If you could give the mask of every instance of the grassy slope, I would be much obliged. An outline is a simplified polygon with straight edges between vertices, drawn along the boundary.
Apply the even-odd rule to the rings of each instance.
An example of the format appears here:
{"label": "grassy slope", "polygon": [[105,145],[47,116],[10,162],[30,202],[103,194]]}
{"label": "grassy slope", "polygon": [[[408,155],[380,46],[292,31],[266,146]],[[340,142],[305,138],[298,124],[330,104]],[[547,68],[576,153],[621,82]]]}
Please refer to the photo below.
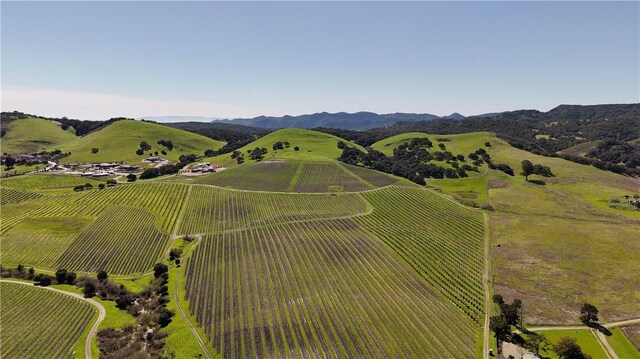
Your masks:
{"label": "grassy slope", "polygon": [[[419,132],[408,132],[384,139],[373,144],[372,148],[382,152],[389,156],[393,155],[393,150],[400,145],[406,143],[415,138],[428,138],[435,144],[431,151],[440,151],[438,145],[442,142],[446,147],[446,149],[455,155],[462,154],[466,156],[480,148],[491,150],[484,146],[485,142],[493,142],[493,137],[490,133],[484,132],[479,132],[449,135],[438,135]],[[487,168],[483,165],[480,169],[481,173],[468,172],[469,177],[462,179],[427,179],[427,184],[445,193],[460,197],[464,200],[475,201],[479,206],[488,202],[487,183],[487,176],[482,173]],[[443,162],[433,161],[434,163],[445,167],[449,167],[449,165]]]}
{"label": "grassy slope", "polygon": [[525,183],[521,176],[511,177],[500,172],[490,170],[483,174],[464,179],[429,180],[428,184],[446,193],[472,197],[477,193],[479,203],[487,201],[497,209],[491,215],[490,226],[494,245],[501,244],[500,248],[492,247],[495,272],[496,292],[524,300],[526,310],[525,321],[533,323],[569,323],[577,321],[578,306],[584,301],[590,301],[597,305],[606,321],[631,317],[640,300],[640,293],[633,289],[640,279],[640,243],[629,239],[640,237],[640,212],[609,209],[608,200],[612,197],[640,192],[640,181],[556,158],[541,157],[516,149],[487,133],[473,133],[457,135],[429,135],[422,133],[407,133],[378,142],[372,147],[391,153],[394,147],[415,137],[429,137],[437,147],[436,138],[446,137],[453,141],[444,142],[450,152],[466,154],[484,146],[484,142],[489,141],[493,146],[487,149],[495,163],[508,163],[518,174],[523,158],[550,166],[557,177],[546,180],[546,187]]}
{"label": "grassy slope", "polygon": [[[362,147],[335,136],[311,130],[290,128],[275,131],[239,149],[244,155],[246,163],[251,162],[248,157],[247,150],[253,149],[257,147],[264,148],[268,150],[265,160],[274,159],[283,159],[296,161],[315,162],[328,162],[335,161],[341,155],[342,151],[336,147],[339,140],[365,151]],[[230,158],[231,154],[225,154],[213,158],[210,162],[216,162],[228,167],[236,165],[236,161]],[[275,151],[272,148],[273,144],[278,141],[290,143],[291,147],[286,149]],[[293,150],[297,145],[301,149],[298,151]]]}
{"label": "grassy slope", "polygon": [[577,323],[579,307],[585,301],[591,302],[600,309],[603,322],[624,319],[636,315],[640,296],[636,285],[640,280],[640,243],[631,239],[640,238],[640,212],[609,209],[606,202],[609,197],[637,192],[640,187],[640,180],[626,177],[556,158],[546,158],[516,149],[496,139],[490,153],[496,162],[509,164],[517,173],[524,158],[550,167],[557,177],[546,179],[547,185],[543,186],[526,183],[521,176],[511,177],[495,171],[489,171],[489,199],[496,211],[491,214],[490,224],[493,244],[502,246],[491,248],[496,271],[494,284],[497,292],[503,294],[509,299],[516,297],[521,298],[527,311],[525,321],[531,323]]}
{"label": "grassy slope", "polygon": [[[197,134],[152,123],[128,120],[116,122],[100,130],[81,137],[77,137],[72,141],[62,146],[62,150],[73,152],[70,156],[62,159],[62,163],[77,162],[99,162],[122,161],[129,164],[141,166],[145,164],[141,160],[149,156],[150,152],[146,152],[142,157],[135,153],[142,141],[146,141],[151,147],[151,152],[165,150],[163,146],[156,144],[160,140],[171,140],[175,146],[172,151],[167,151],[167,155],[159,155],[176,162],[180,155],[192,154],[201,155],[208,149],[219,149],[224,143]],[[91,150],[95,147],[99,149],[99,153],[93,154]]]}
{"label": "grassy slope", "polygon": [[7,133],[1,140],[1,152],[10,154],[25,153],[31,153],[48,149],[55,149],[77,138],[73,128],[68,128],[66,131],[61,129],[60,125],[48,120],[33,118],[26,118],[13,121],[6,125]]}
{"label": "grassy slope", "polygon": [[464,154],[465,156],[479,148],[484,148],[484,143],[492,140],[492,134],[485,132],[477,132],[461,134],[447,135],[428,134],[421,132],[408,132],[381,140],[373,144],[372,148],[381,152],[388,156],[393,155],[393,150],[400,145],[406,143],[415,138],[429,138],[432,142],[434,146],[433,151],[439,150],[438,145],[442,142],[447,148],[447,150],[455,154]]}

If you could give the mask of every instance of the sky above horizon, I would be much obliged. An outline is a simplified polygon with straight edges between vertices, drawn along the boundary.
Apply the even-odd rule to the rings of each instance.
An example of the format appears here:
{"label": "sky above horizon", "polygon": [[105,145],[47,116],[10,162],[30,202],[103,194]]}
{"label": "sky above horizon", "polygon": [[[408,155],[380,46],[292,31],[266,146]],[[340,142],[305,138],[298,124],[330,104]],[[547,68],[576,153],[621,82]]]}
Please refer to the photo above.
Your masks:
{"label": "sky above horizon", "polygon": [[45,116],[103,120],[113,117],[176,116],[200,116],[224,118],[293,115],[318,112],[410,112],[446,115],[456,111],[465,115],[520,109],[548,110],[560,104],[640,103],[640,2],[186,2],[1,2],[1,111],[15,110]]}

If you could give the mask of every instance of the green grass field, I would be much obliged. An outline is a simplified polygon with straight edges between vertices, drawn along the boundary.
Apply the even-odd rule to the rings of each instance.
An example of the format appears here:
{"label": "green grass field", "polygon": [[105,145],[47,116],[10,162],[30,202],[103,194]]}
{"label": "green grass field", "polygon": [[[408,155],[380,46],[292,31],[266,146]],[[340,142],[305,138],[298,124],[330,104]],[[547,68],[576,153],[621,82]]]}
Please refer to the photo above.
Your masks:
{"label": "green grass field", "polygon": [[3,282],[0,285],[2,296],[0,303],[0,319],[2,323],[0,327],[0,357],[5,358],[64,358],[73,357],[76,345],[85,330],[97,316],[97,312],[95,308],[79,299],[44,289],[22,284]]}
{"label": "green grass field", "polygon": [[475,151],[480,148],[485,148],[485,142],[491,142],[493,136],[487,132],[479,132],[460,134],[443,135],[433,134],[429,134],[421,132],[409,132],[389,137],[379,141],[371,145],[372,148],[383,153],[388,156],[392,156],[395,148],[402,144],[409,143],[412,139],[419,138],[428,138],[433,144],[433,151],[440,150],[438,144],[444,144],[447,150],[455,154],[462,154],[466,156],[470,153]]}
{"label": "green grass field", "polygon": [[495,171],[490,171],[488,181],[489,201],[496,211],[490,214],[490,232],[493,245],[492,254],[495,270],[495,290],[509,299],[521,298],[528,313],[525,317],[527,323],[554,324],[577,323],[579,307],[584,302],[594,303],[600,310],[601,319],[605,322],[626,319],[637,315],[637,304],[640,300],[637,284],[640,280],[640,243],[631,239],[640,237],[640,212],[611,209],[606,203],[610,197],[636,193],[640,188],[640,180],[622,176],[555,158],[546,158],[516,149],[496,139],[490,152],[496,162],[507,163],[519,171],[520,161],[524,159],[550,166],[556,177],[543,179],[548,183],[542,186],[525,182],[522,176],[511,177]]}
{"label": "green grass field", "polygon": [[[62,152],[71,152],[71,156],[62,158],[61,163],[82,162],[124,162],[132,165],[149,166],[141,161],[148,156],[154,156],[156,151],[166,150],[167,156],[159,153],[158,156],[177,162],[180,155],[195,154],[201,157],[206,149],[219,149],[225,143],[196,134],[162,125],[140,121],[122,120],[111,124],[97,131],[75,139],[61,145]],[[136,151],[143,140],[152,147],[142,155],[137,155]],[[175,147],[170,151],[156,142],[161,140],[172,141]],[[92,153],[92,148],[98,148],[98,153]]]}
{"label": "green grass field", "polygon": [[610,345],[616,353],[620,358],[640,359],[640,350],[634,346],[632,342],[629,340],[625,334],[620,328],[617,327],[610,330],[612,334],[611,336],[607,336],[606,339]]}
{"label": "green grass field", "polygon": [[76,139],[75,131],[72,127],[63,131],[60,125],[48,120],[33,118],[27,118],[9,122],[6,126],[7,131],[6,135],[2,137],[2,144],[1,149],[2,153],[15,154],[33,153],[48,150],[60,149],[64,145]]}
{"label": "green grass field", "polygon": [[0,180],[0,184],[1,186],[24,191],[41,191],[64,190],[70,190],[79,185],[84,185],[89,182],[95,189],[100,184],[106,183],[106,180],[97,180],[89,178],[69,175],[55,174],[39,173],[13,177]]}
{"label": "green grass field", "polygon": [[[551,330],[547,331],[538,332],[545,335],[552,345],[558,342],[563,337],[572,337],[576,338],[578,344],[581,348],[583,352],[589,355],[594,359],[608,359],[607,354],[595,335],[589,330]],[[541,354],[551,359],[558,359],[558,356],[551,349],[546,351],[542,351]]]}

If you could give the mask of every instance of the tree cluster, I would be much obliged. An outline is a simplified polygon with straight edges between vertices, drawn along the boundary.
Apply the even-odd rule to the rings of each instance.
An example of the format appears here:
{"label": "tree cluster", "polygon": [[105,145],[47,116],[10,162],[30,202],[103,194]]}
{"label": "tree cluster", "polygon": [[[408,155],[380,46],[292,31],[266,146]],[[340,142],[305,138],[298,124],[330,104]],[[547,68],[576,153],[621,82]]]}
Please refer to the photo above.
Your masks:
{"label": "tree cluster", "polygon": [[[114,295],[107,294],[106,299],[115,300],[117,308],[127,311],[137,318],[137,324],[129,325],[121,329],[107,328],[98,332],[98,342],[102,357],[108,358],[142,357],[161,358],[164,345],[163,339],[169,334],[160,330],[170,323],[174,315],[173,311],[166,308],[166,304],[170,301],[168,286],[169,275],[167,266],[158,262],[154,267],[154,278],[150,281],[150,285],[138,294],[134,294],[126,290],[122,285]],[[86,282],[85,286],[95,286],[98,290],[98,294],[109,282],[107,272],[98,272],[98,278]]]}
{"label": "tree cluster", "polygon": [[598,309],[593,305],[588,303],[584,303],[580,311],[580,319],[585,325],[589,326],[593,326],[597,324],[598,320]]}
{"label": "tree cluster", "polygon": [[[422,121],[399,122],[391,126],[363,131],[320,128],[316,130],[338,136],[366,147],[380,140],[396,134],[416,131],[437,134],[452,134],[483,131],[493,132],[513,146],[542,156],[557,157],[606,170],[638,177],[640,173],[637,161],[638,145],[632,145],[628,142],[640,138],[640,104],[619,105],[569,106],[565,105],[559,106],[545,113],[533,110],[521,110],[483,116],[470,117],[462,120],[450,119],[438,119]],[[571,147],[589,141],[605,141],[586,157],[566,154],[561,152]],[[606,144],[607,141],[614,141],[617,145]],[[550,136],[540,136],[536,137],[537,133]]]}
{"label": "tree cluster", "polygon": [[264,159],[264,157],[268,152],[269,151],[265,148],[261,148],[257,147],[255,149],[247,151],[249,159],[258,162]]}
{"label": "tree cluster", "polygon": [[572,337],[562,337],[557,343],[552,346],[553,351],[557,354],[560,359],[591,359],[591,356],[583,352],[581,348],[578,344],[576,338]]}
{"label": "tree cluster", "polygon": [[161,140],[157,141],[157,145],[158,144],[165,147],[166,148],[170,151],[173,150],[174,146],[171,140]]}
{"label": "tree cluster", "polygon": [[79,185],[74,187],[73,190],[76,192],[78,192],[86,190],[90,190],[94,187],[93,186],[91,183],[87,183],[84,185]]}
{"label": "tree cluster", "polygon": [[[369,147],[366,153],[354,147],[350,147],[345,143],[339,140],[338,147],[343,151],[338,160],[353,165],[360,165],[368,168],[402,177],[421,185],[426,185],[425,178],[461,178],[468,177],[467,171],[479,172],[478,166],[486,162],[494,168],[510,173],[514,171],[507,165],[493,165],[490,155],[482,147],[467,156],[471,163],[467,163],[466,157],[461,154],[456,155],[446,150],[430,152],[434,144],[427,138],[416,138],[395,148],[391,157]],[[439,166],[430,161],[443,161],[449,164],[452,168]]]}
{"label": "tree cluster", "polygon": [[43,273],[37,273],[33,267],[26,269],[23,265],[19,264],[16,268],[5,268],[0,265],[0,277],[5,278],[12,278],[28,280],[33,280],[35,286],[48,286],[54,284],[75,284],[77,276],[76,273],[68,271],[65,269],[59,269],[55,272],[55,276],[51,276]]}
{"label": "tree cluster", "polygon": [[548,166],[544,166],[539,164],[534,164],[528,160],[523,160],[521,163],[522,170],[521,175],[525,176],[526,181],[530,181],[529,180],[528,176],[535,174],[544,177],[552,177],[556,176],[551,172],[551,170]]}
{"label": "tree cluster", "polygon": [[280,141],[276,141],[272,146],[272,148],[274,151],[282,149],[288,148],[291,146],[289,142],[283,141],[285,142]]}
{"label": "tree cluster", "polygon": [[522,301],[518,299],[514,299],[512,303],[506,303],[501,295],[495,294],[492,299],[494,303],[498,305],[500,309],[500,314],[490,317],[490,330],[494,332],[498,346],[500,346],[500,342],[509,340],[511,336],[511,325],[522,325]]}

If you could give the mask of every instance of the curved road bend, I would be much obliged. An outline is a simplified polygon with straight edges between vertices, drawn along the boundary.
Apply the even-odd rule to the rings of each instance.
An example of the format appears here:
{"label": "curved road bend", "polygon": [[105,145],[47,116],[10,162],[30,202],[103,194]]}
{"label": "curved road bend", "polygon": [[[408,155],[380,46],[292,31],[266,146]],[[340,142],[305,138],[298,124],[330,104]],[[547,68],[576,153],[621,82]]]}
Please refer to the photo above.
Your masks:
{"label": "curved road bend", "polygon": [[[85,358],[92,359],[91,344],[97,332],[98,327],[106,315],[106,311],[104,307],[99,303],[93,299],[86,298],[82,295],[75,293],[70,292],[55,288],[49,287],[38,287],[46,290],[50,290],[80,299],[89,303],[98,309],[99,313],[98,319],[96,321],[89,332],[85,341]],[[5,282],[22,284],[24,285],[33,286],[33,283],[18,281],[1,279],[0,282]]]}

